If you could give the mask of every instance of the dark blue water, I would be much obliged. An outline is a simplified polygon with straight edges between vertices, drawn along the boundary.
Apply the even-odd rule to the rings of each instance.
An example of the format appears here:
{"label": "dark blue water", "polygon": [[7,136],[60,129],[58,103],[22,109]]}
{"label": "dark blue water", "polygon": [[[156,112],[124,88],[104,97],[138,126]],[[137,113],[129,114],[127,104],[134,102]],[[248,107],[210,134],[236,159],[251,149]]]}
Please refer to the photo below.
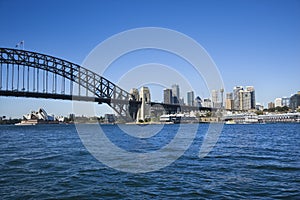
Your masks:
{"label": "dark blue water", "polygon": [[[300,124],[229,125],[225,125],[218,143],[210,154],[202,160],[198,158],[199,148],[208,125],[202,124],[199,128],[196,139],[183,156],[168,167],[152,172],[141,174],[134,174],[117,171],[102,164],[91,155],[84,147],[73,125],[4,126],[0,126],[0,199],[98,199],[102,198],[119,199],[160,199],[164,198],[173,199],[294,199],[300,199]],[[123,139],[122,147],[134,151],[138,151],[137,147],[142,148],[143,144],[154,150],[160,145],[165,145],[164,134],[156,135],[157,142],[150,140],[144,140],[133,148],[128,139]],[[105,126],[104,128],[114,135],[108,136],[117,143],[119,130],[117,126]],[[172,132],[177,125],[164,126],[163,131],[172,136]]]}

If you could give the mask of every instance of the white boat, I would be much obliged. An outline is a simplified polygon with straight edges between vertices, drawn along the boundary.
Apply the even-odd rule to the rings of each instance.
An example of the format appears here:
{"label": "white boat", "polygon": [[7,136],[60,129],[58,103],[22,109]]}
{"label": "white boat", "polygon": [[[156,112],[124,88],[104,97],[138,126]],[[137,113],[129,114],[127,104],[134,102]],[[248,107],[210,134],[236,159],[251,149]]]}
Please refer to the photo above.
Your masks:
{"label": "white boat", "polygon": [[229,120],[224,123],[226,124],[235,124],[237,123],[233,120]]}
{"label": "white boat", "polygon": [[35,125],[38,123],[31,121],[27,121],[23,120],[19,123],[17,123],[14,125],[21,126],[26,126],[31,125]]}

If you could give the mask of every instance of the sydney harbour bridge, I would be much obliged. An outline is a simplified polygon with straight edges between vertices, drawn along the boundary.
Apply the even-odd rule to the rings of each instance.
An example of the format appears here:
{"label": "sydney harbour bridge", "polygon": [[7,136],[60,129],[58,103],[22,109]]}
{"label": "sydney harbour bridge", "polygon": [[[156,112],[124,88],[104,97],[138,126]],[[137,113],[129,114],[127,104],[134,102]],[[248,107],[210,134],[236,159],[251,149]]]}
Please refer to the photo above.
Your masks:
{"label": "sydney harbour bridge", "polygon": [[[84,67],[66,60],[43,54],[24,50],[7,48],[0,48],[0,96],[39,98],[69,100],[84,101],[108,104],[113,110],[127,122],[136,120],[139,109],[141,109],[142,99],[137,99],[131,94],[105,78]],[[195,110],[211,110],[211,108],[187,106],[176,104],[167,104],[152,102],[147,102],[147,104],[153,107],[158,106],[163,108],[167,113],[171,113]]]}

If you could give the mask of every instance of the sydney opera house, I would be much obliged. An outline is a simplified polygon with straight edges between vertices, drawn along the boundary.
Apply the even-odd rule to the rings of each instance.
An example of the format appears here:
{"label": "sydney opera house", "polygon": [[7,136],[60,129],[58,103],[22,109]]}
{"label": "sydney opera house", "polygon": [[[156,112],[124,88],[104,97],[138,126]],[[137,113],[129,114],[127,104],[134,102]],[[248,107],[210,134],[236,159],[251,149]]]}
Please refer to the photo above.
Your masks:
{"label": "sydney opera house", "polygon": [[23,116],[23,120],[19,123],[15,125],[28,125],[45,124],[56,124],[59,122],[55,120],[54,116],[52,116],[48,115],[46,111],[42,108],[41,108],[37,111],[30,111],[32,112]]}

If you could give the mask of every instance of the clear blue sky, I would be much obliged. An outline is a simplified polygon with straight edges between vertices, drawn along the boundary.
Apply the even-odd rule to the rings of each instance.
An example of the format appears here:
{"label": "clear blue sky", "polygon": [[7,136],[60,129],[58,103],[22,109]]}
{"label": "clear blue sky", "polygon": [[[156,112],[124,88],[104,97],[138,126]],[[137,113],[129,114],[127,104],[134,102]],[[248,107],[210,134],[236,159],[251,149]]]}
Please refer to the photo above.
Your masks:
{"label": "clear blue sky", "polygon": [[[66,0],[18,0],[0,0],[0,16],[1,20],[0,37],[0,46],[14,48],[19,41],[24,40],[26,49],[56,56],[80,64],[91,50],[102,41],[115,34],[129,29],[141,27],[162,27],[172,29],[183,33],[193,38],[205,48],[213,59],[220,70],[227,92],[237,85],[253,85],[256,90],[256,101],[266,105],[277,97],[288,96],[300,90],[300,0],[234,0],[180,1],[170,0],[158,1],[154,0],[150,1],[119,0],[115,1],[107,0],[88,1]],[[54,100],[44,100],[0,97],[0,115],[19,117],[26,113],[39,107],[44,107],[49,113],[64,114],[71,112],[71,103]]]}

